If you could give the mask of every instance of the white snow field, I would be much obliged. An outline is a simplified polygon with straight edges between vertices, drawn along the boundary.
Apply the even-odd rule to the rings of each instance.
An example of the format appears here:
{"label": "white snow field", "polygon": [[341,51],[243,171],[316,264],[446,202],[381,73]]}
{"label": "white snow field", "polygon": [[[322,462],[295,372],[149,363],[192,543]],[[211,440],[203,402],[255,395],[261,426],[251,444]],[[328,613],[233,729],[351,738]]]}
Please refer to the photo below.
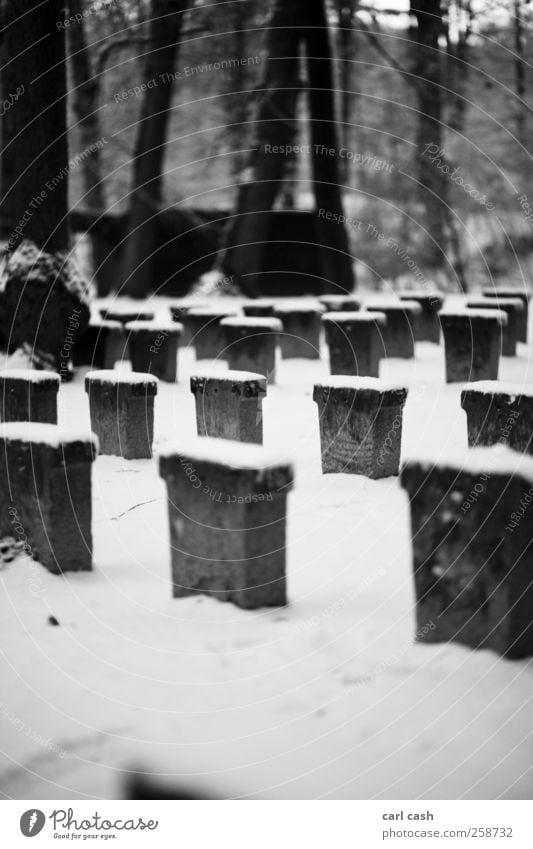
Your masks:
{"label": "white snow field", "polygon": [[[43,799],[121,798],[127,772],[136,768],[205,793],[235,798],[531,798],[533,791],[533,661],[506,661],[489,651],[471,651],[456,644],[416,645],[408,499],[395,478],[374,482],[356,475],[321,475],[317,408],[312,399],[313,383],[328,377],[326,351],[322,361],[279,361],[277,386],[269,386],[264,406],[265,446],[294,458],[297,479],[288,499],[288,607],[248,611],[204,597],[171,598],[169,539],[165,488],[154,461],[99,457],[93,467],[94,572],[58,577],[21,555],[0,571],[4,597],[1,627],[1,786],[5,797]],[[405,410],[404,454],[430,453],[436,463],[450,450],[466,446],[466,418],[459,404],[461,385],[444,384],[444,347],[419,343],[415,360],[382,362],[381,377],[408,384],[410,393]],[[188,377],[214,365],[207,361],[195,363],[192,351],[180,349],[178,385],[160,384],[156,402],[156,450],[166,440],[196,437],[195,410]],[[74,382],[60,389],[60,425],[75,430],[90,427],[82,369]],[[532,348],[519,344],[517,358],[501,358],[500,379],[533,386]],[[49,615],[58,619],[59,628],[48,623]]]}

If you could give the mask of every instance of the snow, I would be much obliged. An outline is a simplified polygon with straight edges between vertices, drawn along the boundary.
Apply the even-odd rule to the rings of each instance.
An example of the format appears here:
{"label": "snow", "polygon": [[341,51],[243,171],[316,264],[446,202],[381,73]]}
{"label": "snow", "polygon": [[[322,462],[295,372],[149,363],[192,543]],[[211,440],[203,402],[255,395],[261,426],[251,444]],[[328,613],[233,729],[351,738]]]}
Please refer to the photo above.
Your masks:
{"label": "snow", "polygon": [[322,322],[330,322],[339,323],[346,322],[350,323],[357,322],[375,322],[384,324],[386,321],[386,317],[385,313],[375,312],[364,313],[358,312],[351,312],[347,311],[341,312],[336,312],[332,311],[325,314],[322,318]]}
{"label": "snow", "polygon": [[458,309],[452,309],[444,308],[439,311],[439,316],[450,317],[485,318],[486,319],[497,320],[500,325],[505,325],[509,321],[506,313],[497,309],[493,309],[489,308],[485,309],[479,308],[480,309],[468,308],[466,306]]}
{"label": "snow", "polygon": [[407,387],[403,384],[393,381],[386,381],[380,378],[338,375],[333,375],[321,382],[315,383],[315,387],[324,388],[334,388],[360,390],[373,390],[381,393],[391,391],[405,391]]}
{"label": "snow", "polygon": [[122,331],[124,327],[123,323],[119,321],[107,319],[101,319],[92,317],[90,322],[90,326],[94,328],[116,330]]}
{"label": "snow", "polygon": [[195,371],[191,377],[202,379],[214,379],[226,382],[235,382],[258,381],[265,382],[265,376],[260,374],[246,371],[241,371],[228,369],[224,371],[206,368],[205,370]]}
{"label": "snow", "polygon": [[244,317],[230,317],[222,319],[220,323],[222,327],[243,327],[252,329],[256,328],[261,329],[265,329],[275,331],[282,331],[282,324],[280,320],[275,318],[261,317]]}
{"label": "snow", "polygon": [[496,287],[483,289],[481,294],[487,297],[493,297],[497,298],[504,297],[519,297],[523,298],[527,297],[528,301],[531,297],[531,291],[525,286],[521,288],[507,287]]}
{"label": "snow", "polygon": [[418,314],[422,312],[422,307],[417,301],[413,301],[396,299],[397,300],[385,300],[381,301],[369,300],[365,302],[365,306],[368,311],[380,310],[387,311],[408,311],[406,310],[412,311]]}
{"label": "snow", "polygon": [[56,425],[34,422],[8,422],[0,425],[0,438],[9,441],[19,441],[46,444],[52,447],[57,447],[76,442],[91,442],[98,450],[98,438],[88,429],[71,430],[66,428],[61,428]]}
{"label": "snow", "polygon": [[43,370],[31,369],[21,369],[14,368],[10,369],[0,369],[0,379],[20,380],[26,382],[39,383],[52,381],[58,385],[60,382],[60,376],[55,372]]}
{"label": "snow", "polygon": [[[325,349],[321,361],[280,360],[277,379],[263,402],[265,449],[287,452],[295,465],[295,486],[288,496],[287,555],[289,604],[286,608],[245,611],[203,596],[172,600],[166,489],[155,460],[131,461],[101,455],[93,464],[94,572],[55,576],[22,555],[0,571],[4,600],[0,624],[1,664],[0,725],[4,757],[0,770],[4,792],[17,799],[121,798],[126,772],[134,767],[155,772],[163,783],[177,780],[206,792],[234,797],[382,799],[531,798],[533,792],[531,718],[533,661],[508,661],[487,650],[473,652],[457,644],[414,644],[415,616],[408,500],[396,477],[374,482],[356,475],[321,475],[318,411],[312,400],[313,384],[329,379]],[[435,461],[467,446],[466,416],[460,405],[461,384],[445,384],[444,347],[417,342],[415,359],[382,361],[381,377],[410,387],[403,418],[403,455],[424,449]],[[168,440],[187,443],[196,436],[195,405],[188,379],[199,370],[191,349],[179,352],[179,384],[162,383],[155,401],[156,452]],[[81,372],[59,391],[59,427],[89,430],[89,407]],[[519,343],[517,358],[501,358],[501,381],[533,385],[532,348]],[[50,614],[59,619],[59,628],[46,624]]]}
{"label": "snow", "polygon": [[519,298],[490,298],[487,297],[483,298],[468,298],[466,304],[467,308],[472,308],[497,309],[500,305],[505,306],[511,306],[521,311],[524,309],[524,301]]}
{"label": "snow", "polygon": [[506,382],[499,380],[485,380],[483,381],[474,381],[463,386],[463,391],[467,391],[493,395],[498,394],[503,394],[511,396],[520,396],[533,397],[533,384],[521,383],[517,381],[512,381]]}
{"label": "snow", "polygon": [[403,290],[397,294],[401,300],[417,299],[428,300],[442,299],[443,295],[437,290],[431,290],[427,291],[422,289],[420,290]]}
{"label": "snow", "polygon": [[139,384],[156,385],[159,383],[158,378],[151,374],[147,373],[128,371],[116,369],[116,370],[109,369],[107,370],[97,370],[87,372],[85,376],[87,380],[113,384]]}
{"label": "snow", "polygon": [[[501,475],[514,477],[518,476],[532,483],[533,479],[533,458],[515,451],[502,444],[498,444],[493,446],[459,450],[455,449],[440,455],[438,461],[439,467],[459,472],[463,472],[474,475],[488,474],[490,476]],[[435,457],[416,452],[404,459],[404,465],[416,464],[429,470],[435,466]]]}
{"label": "snow", "polygon": [[187,311],[187,317],[192,316],[198,316],[215,317],[236,315],[240,313],[240,308],[233,305],[232,306],[224,307],[221,303],[220,307],[200,307],[192,308]]}
{"label": "snow", "polygon": [[218,463],[236,469],[251,470],[273,468],[291,465],[291,458],[276,451],[268,450],[262,446],[204,437],[198,437],[185,443],[172,442],[163,445],[158,452],[160,457],[182,457],[197,463],[205,462]]}
{"label": "snow", "polygon": [[320,314],[324,312],[324,307],[319,303],[306,303],[302,304],[291,302],[276,303],[275,310],[275,314],[278,315],[297,313],[311,313]]}
{"label": "snow", "polygon": [[160,333],[167,333],[172,332],[181,333],[183,330],[183,324],[173,321],[169,318],[166,322],[161,320],[143,321],[142,320],[125,323],[125,331],[148,330],[153,331],[155,334]]}

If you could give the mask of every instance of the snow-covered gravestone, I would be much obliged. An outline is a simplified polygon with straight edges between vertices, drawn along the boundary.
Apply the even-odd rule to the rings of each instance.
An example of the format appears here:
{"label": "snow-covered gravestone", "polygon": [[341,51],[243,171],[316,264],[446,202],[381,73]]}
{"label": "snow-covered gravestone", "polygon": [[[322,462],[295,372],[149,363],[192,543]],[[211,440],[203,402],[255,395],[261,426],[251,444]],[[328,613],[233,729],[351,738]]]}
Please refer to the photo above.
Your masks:
{"label": "snow-covered gravestone", "polygon": [[244,442],[263,444],[262,401],[267,391],[266,378],[259,374],[229,370],[223,373],[210,375],[206,373],[191,377],[191,390],[195,397],[197,429],[198,435]]}
{"label": "snow-covered gravestone", "polygon": [[366,305],[367,311],[383,313],[387,320],[383,332],[383,336],[386,358],[392,357],[408,359],[415,357],[415,341],[418,321],[422,313],[421,305],[415,301],[369,301]]}
{"label": "snow-covered gravestone", "polygon": [[360,300],[351,295],[327,295],[319,297],[319,300],[327,312],[343,312],[341,311],[355,312],[359,311],[361,304]]}
{"label": "snow-covered gravestone", "polygon": [[439,313],[445,342],[446,382],[464,382],[474,380],[488,380],[497,379],[498,375],[502,333],[507,320],[507,314],[498,310],[463,309],[455,310],[444,309]]}
{"label": "snow-covered gravestone", "polygon": [[191,345],[195,351],[196,359],[226,359],[226,354],[224,350],[225,344],[225,335],[221,325],[221,320],[235,314],[237,309],[218,307],[220,308],[193,308],[188,311],[184,318],[183,322],[189,336]]}
{"label": "snow-covered gravestone", "polygon": [[150,321],[154,319],[154,312],[150,310],[140,310],[124,308],[120,306],[114,307],[105,307],[100,309],[100,315],[102,319],[109,321],[117,321],[123,325],[135,321]]}
{"label": "snow-covered gravestone", "polygon": [[183,325],[177,322],[144,322],[139,321],[126,324],[125,328],[129,350],[132,368],[134,372],[149,373],[166,382],[174,383],[177,379],[177,371],[178,349],[180,336],[183,330]]}
{"label": "snow-covered gravestone", "polygon": [[314,384],[313,400],[318,404],[322,466],[323,473],[349,473],[363,475],[375,479],[398,474],[400,459],[403,411],[407,396],[407,388],[374,378],[337,376],[329,378],[326,382]]}
{"label": "snow-covered gravestone", "polygon": [[487,298],[493,298],[497,300],[511,298],[518,298],[523,302],[524,309],[519,318],[518,335],[518,341],[527,343],[528,337],[529,308],[530,292],[521,289],[517,289],[510,287],[502,288],[486,288],[482,290],[482,295]]}
{"label": "snow-covered gravestone", "polygon": [[533,454],[533,384],[528,384],[501,382],[502,381],[480,381],[465,385],[461,394],[461,405],[467,415],[468,441],[469,446],[489,446],[502,442],[517,451]]}
{"label": "snow-covered gravestone", "polygon": [[51,424],[18,422],[0,425],[0,536],[25,539],[26,551],[53,573],[90,570],[92,566],[91,505],[91,467],[98,450],[98,442],[91,433],[70,434]]}
{"label": "snow-covered gravestone", "polygon": [[98,436],[101,454],[122,456],[126,459],[135,459],[150,458],[152,454],[154,419],[154,399],[158,389],[158,379],[149,374],[108,370],[88,372],[85,378],[85,390],[89,396],[91,427],[94,433]]}
{"label": "snow-covered gravestone", "polygon": [[533,654],[533,523],[526,510],[533,510],[533,459],[523,457],[505,446],[487,448],[475,448],[434,465],[432,460],[411,460],[401,468],[401,483],[409,496],[414,557],[413,562],[416,596],[417,635],[428,642],[456,641],[476,649],[490,649],[509,657],[523,657]]}
{"label": "snow-covered gravestone", "polygon": [[414,335],[415,341],[426,341],[439,344],[440,340],[440,322],[438,314],[442,307],[445,299],[437,292],[430,292],[415,290],[408,290],[398,294],[401,301],[413,301],[419,304],[421,308],[421,312],[416,319],[414,327]]}
{"label": "snow-covered gravestone", "polygon": [[1,396],[0,419],[4,422],[21,422],[28,421],[53,424],[57,424],[57,399],[60,383],[60,378],[58,373],[31,369],[6,369],[0,371],[0,386]]}
{"label": "snow-covered gravestone", "polygon": [[229,368],[233,370],[248,371],[264,375],[269,383],[275,383],[276,369],[276,353],[279,336],[282,330],[282,323],[277,319],[273,318],[239,317],[229,317],[221,320],[221,327],[224,333],[224,356],[227,360]]}
{"label": "snow-covered gravestone", "polygon": [[518,298],[495,299],[493,298],[469,298],[466,302],[467,308],[480,309],[498,309],[506,313],[507,317],[507,323],[503,328],[501,346],[501,354],[504,356],[516,356],[516,346],[519,339],[519,331],[521,326],[524,309],[524,304],[522,300]]}
{"label": "snow-covered gravestone", "polygon": [[173,597],[177,598],[200,593],[247,608],[286,604],[286,499],[293,482],[293,469],[289,462],[271,455],[259,446],[205,438],[187,446],[172,445],[161,452],[159,460],[160,474],[167,484],[172,566]]}
{"label": "snow-covered gravestone", "polygon": [[256,299],[247,301],[242,304],[242,309],[245,316],[250,317],[273,317],[275,307],[277,302],[272,299]]}
{"label": "snow-covered gravestone", "polygon": [[374,377],[378,377],[380,358],[385,356],[383,337],[387,317],[382,313],[367,313],[337,312],[327,313],[322,317],[329,353],[330,371],[332,375],[356,375]]}
{"label": "snow-covered gravestone", "polygon": [[75,344],[73,352],[73,365],[79,366],[89,365],[93,368],[102,369],[112,369],[116,363],[124,358],[125,340],[122,322],[107,320],[92,320],[86,331]]}
{"label": "snow-covered gravestone", "polygon": [[294,358],[320,359],[320,341],[321,319],[324,309],[320,304],[312,304],[288,302],[289,303],[280,303],[275,307],[274,316],[281,321],[283,329],[280,339],[281,356],[285,359]]}

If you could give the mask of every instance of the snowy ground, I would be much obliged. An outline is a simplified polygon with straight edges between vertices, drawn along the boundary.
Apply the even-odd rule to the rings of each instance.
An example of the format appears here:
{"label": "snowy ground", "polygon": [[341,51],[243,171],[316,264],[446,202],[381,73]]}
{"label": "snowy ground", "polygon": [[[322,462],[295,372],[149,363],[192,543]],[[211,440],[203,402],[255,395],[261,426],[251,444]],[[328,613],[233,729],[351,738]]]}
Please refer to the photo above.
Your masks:
{"label": "snowy ground", "polygon": [[[120,798],[126,772],[134,766],[200,788],[200,792],[235,797],[284,798],[531,798],[533,662],[506,662],[489,651],[471,652],[457,645],[413,645],[414,614],[407,498],[394,477],[377,483],[353,475],[321,475],[317,409],[312,400],[313,381],[328,376],[326,356],[321,362],[282,361],[265,405],[265,446],[280,446],[295,459],[296,481],[288,506],[288,573],[290,604],[284,609],[246,612],[208,598],[171,599],[168,531],[164,487],[153,462],[100,457],[93,468],[94,573],[56,577],[21,557],[0,571],[5,598],[1,626],[3,692],[0,700],[1,780],[4,795],[15,798]],[[415,361],[385,361],[381,377],[405,380],[412,390],[405,411],[404,450],[431,450],[436,461],[449,447],[466,445],[466,419],[459,405],[460,385],[445,386],[443,348],[420,343]],[[156,402],[156,442],[195,435],[194,405],[187,378],[208,363],[195,364],[191,351],[180,351],[178,386],[162,384]],[[61,389],[60,422],[72,428],[90,423],[82,373]],[[533,382],[532,349],[520,345],[518,358],[502,360],[500,379]],[[57,617],[59,628],[47,624],[49,615]]]}

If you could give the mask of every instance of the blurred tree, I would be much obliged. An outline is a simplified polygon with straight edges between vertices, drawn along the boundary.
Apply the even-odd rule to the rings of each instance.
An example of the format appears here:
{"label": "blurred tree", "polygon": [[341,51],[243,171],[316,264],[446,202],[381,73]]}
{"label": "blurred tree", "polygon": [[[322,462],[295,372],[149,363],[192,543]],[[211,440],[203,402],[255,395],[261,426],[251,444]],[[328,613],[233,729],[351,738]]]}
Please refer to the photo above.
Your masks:
{"label": "blurred tree", "polygon": [[91,53],[87,43],[85,21],[83,16],[84,4],[81,0],[69,0],[69,11],[72,16],[80,16],[79,23],[68,28],[69,60],[72,72],[73,89],[71,91],[72,106],[76,118],[81,150],[88,152],[81,165],[83,190],[84,194],[83,203],[96,211],[102,211],[105,205],[100,159],[101,148],[94,144],[101,136],[98,98],[99,90],[98,80],[92,68]]}
{"label": "blurred tree", "polygon": [[173,88],[174,73],[185,14],[192,4],[192,0],[151,0],[149,27],[149,46],[144,58],[143,81],[146,87],[142,103],[134,154],[132,182],[129,205],[129,235],[126,242],[123,293],[140,298],[152,289],[154,255],[157,250],[157,219],[162,200],[163,167]]}
{"label": "blurred tree", "polygon": [[[340,90],[339,96],[340,102],[340,116],[339,133],[341,145],[349,149],[353,147],[353,131],[352,122],[357,100],[357,94],[352,89],[352,66],[351,62],[356,51],[356,35],[354,31],[354,20],[360,0],[335,0],[337,20],[337,49],[339,62],[338,79]],[[345,158],[339,161],[339,170],[342,183],[347,183],[349,179],[349,160]]]}
{"label": "blurred tree", "polygon": [[[312,177],[316,208],[341,216],[343,212],[342,190],[339,186],[338,157],[330,33],[323,0],[294,0],[289,4],[279,0],[274,0],[266,41],[267,61],[256,123],[256,139],[239,191],[236,214],[228,231],[221,261],[224,270],[234,275],[236,284],[253,297],[258,291],[258,276],[261,272],[263,252],[270,222],[270,214],[282,188],[287,166],[286,148],[294,145],[298,129],[296,107],[299,90],[300,44],[306,49],[311,137]],[[354,284],[353,265],[344,224],[327,222],[324,216],[317,215],[315,227],[317,241],[320,246],[324,291],[351,291]]]}
{"label": "blurred tree", "polygon": [[470,64],[469,60],[471,39],[473,32],[475,17],[472,0],[449,0],[445,12],[445,26],[447,50],[446,79],[448,116],[447,121],[448,127],[458,133],[463,133],[465,121],[467,103],[466,98],[466,88],[469,76]]}
{"label": "blurred tree", "polygon": [[424,264],[433,269],[445,268],[449,263],[447,252],[451,242],[453,224],[449,203],[449,178],[444,168],[435,163],[435,154],[440,153],[442,162],[443,130],[442,59],[440,39],[444,32],[441,0],[411,0],[411,13],[416,22],[412,37],[413,42],[412,71],[416,82],[417,106],[417,125],[415,134],[417,165],[417,175],[420,205],[424,212],[420,225],[422,235],[419,252]]}
{"label": "blurred tree", "polygon": [[515,74],[516,108],[516,135],[519,142],[525,146],[527,141],[526,136],[526,119],[528,106],[525,100],[526,94],[526,84],[524,50],[524,32],[522,0],[514,0],[514,37],[515,59]]}
{"label": "blurred tree", "polygon": [[294,0],[290,4],[280,0],[274,2],[266,36],[266,60],[263,80],[260,86],[258,111],[254,126],[252,150],[242,173],[235,214],[227,233],[220,260],[224,271],[234,276],[236,285],[252,297],[258,293],[258,276],[262,265],[263,245],[270,221],[270,214],[281,186],[285,167],[284,156],[272,153],[272,147],[293,145],[296,132],[296,102],[299,90],[298,68],[299,64],[299,30],[304,0]]}
{"label": "blurred tree", "polygon": [[22,94],[5,114],[7,143],[1,159],[3,201],[9,214],[9,231],[8,252],[2,275],[2,299],[0,313],[0,338],[3,346],[10,352],[23,347],[27,356],[34,364],[58,367],[68,322],[76,308],[76,323],[80,329],[88,322],[89,314],[85,287],[71,265],[69,256],[68,195],[69,173],[76,164],[68,159],[66,115],[66,75],[64,17],[64,3],[58,0],[37,4],[30,0],[2,0],[0,7],[1,26],[3,30],[2,51],[2,78],[4,94],[22,89]]}

